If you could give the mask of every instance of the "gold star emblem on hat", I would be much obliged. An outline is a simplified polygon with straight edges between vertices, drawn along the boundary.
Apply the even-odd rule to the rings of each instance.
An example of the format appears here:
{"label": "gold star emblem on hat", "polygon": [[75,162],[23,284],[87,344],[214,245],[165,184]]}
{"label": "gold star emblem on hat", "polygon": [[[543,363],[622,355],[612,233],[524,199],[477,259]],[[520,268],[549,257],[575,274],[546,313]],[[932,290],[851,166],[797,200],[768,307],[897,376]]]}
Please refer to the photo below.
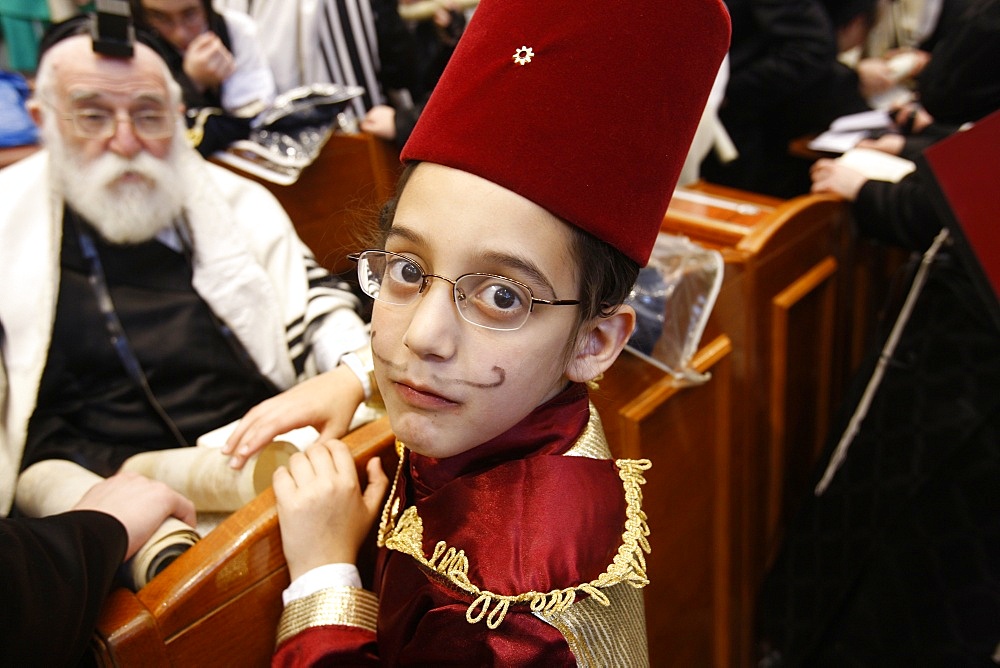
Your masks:
{"label": "gold star emblem on hat", "polygon": [[531,47],[523,46],[516,50],[513,56],[513,61],[517,64],[522,66],[530,63],[534,55],[533,49]]}

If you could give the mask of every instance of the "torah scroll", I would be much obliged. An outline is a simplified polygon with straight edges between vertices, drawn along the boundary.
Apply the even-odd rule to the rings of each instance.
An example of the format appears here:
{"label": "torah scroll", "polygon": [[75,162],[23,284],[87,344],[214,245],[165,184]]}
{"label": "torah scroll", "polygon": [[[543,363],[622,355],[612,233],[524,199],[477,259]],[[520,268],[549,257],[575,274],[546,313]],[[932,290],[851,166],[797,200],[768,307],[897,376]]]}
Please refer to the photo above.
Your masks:
{"label": "torah scroll", "polygon": [[[201,519],[212,513],[228,513],[240,508],[270,486],[273,472],[287,461],[297,448],[288,442],[275,442],[267,446],[237,471],[228,466],[229,458],[215,448],[190,447],[146,452],[129,458],[120,469],[135,472],[163,482],[191,500],[199,513],[199,528],[203,527]],[[14,503],[28,517],[40,517],[70,511],[94,484],[102,480],[100,476],[72,462],[65,460],[46,460],[33,465],[19,475]],[[168,518],[126,564],[125,575],[129,586],[137,591],[199,539],[199,533],[177,518]],[[211,526],[204,526],[205,533]]]}
{"label": "torah scroll", "polygon": [[216,448],[190,447],[145,452],[130,457],[121,467],[121,471],[132,471],[163,482],[191,500],[199,512],[232,512],[242,507],[271,485],[272,475],[276,469],[285,464],[298,449],[290,443],[278,441],[270,444],[248,460],[240,471],[228,467],[229,457]]}
{"label": "torah scroll", "polygon": [[[15,495],[15,502],[20,511],[30,517],[41,517],[70,511],[91,487],[102,480],[100,476],[72,462],[65,460],[44,460],[33,465],[19,475]],[[199,536],[189,525],[175,518],[168,518],[150,538],[125,565],[124,573],[128,586],[137,591],[198,540]]]}

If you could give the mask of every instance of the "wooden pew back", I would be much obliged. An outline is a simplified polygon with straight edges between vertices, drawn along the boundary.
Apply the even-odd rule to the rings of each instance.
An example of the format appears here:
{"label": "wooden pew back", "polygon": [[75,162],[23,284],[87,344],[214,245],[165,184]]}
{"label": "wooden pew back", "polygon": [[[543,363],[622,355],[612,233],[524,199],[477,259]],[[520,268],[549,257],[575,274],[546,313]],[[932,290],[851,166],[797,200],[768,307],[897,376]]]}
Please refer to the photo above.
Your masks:
{"label": "wooden pew back", "polygon": [[[289,581],[282,549],[273,492],[269,489],[227,519],[175,561],[136,594],[126,589],[114,590],[103,608],[93,645],[98,666],[267,666],[273,651],[275,633],[282,608],[281,593]],[[379,455],[389,476],[396,468],[394,440],[385,417],[356,430],[342,439],[350,446],[361,471],[370,457]]]}

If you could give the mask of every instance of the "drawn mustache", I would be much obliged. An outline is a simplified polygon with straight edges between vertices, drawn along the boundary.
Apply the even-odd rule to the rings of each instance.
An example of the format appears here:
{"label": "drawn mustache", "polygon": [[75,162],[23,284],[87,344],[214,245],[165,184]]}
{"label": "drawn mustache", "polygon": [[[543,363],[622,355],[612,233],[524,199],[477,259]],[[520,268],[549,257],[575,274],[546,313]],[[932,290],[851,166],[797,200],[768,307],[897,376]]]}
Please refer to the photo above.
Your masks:
{"label": "drawn mustache", "polygon": [[[504,368],[495,365],[490,371],[496,375],[496,379],[488,382],[479,382],[456,378],[448,378],[435,375],[431,375],[430,379],[435,386],[441,386],[445,387],[454,386],[466,386],[481,389],[492,389],[500,386],[505,382],[506,376],[506,372]],[[381,364],[400,375],[404,375],[405,367],[401,365],[394,363],[375,353],[373,348],[373,356],[379,360]]]}

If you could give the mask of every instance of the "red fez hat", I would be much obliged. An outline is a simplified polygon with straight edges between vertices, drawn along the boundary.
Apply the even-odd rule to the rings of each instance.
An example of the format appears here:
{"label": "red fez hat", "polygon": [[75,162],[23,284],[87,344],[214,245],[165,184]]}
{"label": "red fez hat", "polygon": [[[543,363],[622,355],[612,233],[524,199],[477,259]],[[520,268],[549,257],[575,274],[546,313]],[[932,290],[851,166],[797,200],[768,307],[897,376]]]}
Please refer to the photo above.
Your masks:
{"label": "red fez hat", "polygon": [[646,264],[715,77],[729,44],[729,14],[720,0],[637,0],[628,3],[569,0],[481,0],[401,155],[404,161],[429,161],[473,173],[530,199],[553,214],[606,241],[642,265]]}

